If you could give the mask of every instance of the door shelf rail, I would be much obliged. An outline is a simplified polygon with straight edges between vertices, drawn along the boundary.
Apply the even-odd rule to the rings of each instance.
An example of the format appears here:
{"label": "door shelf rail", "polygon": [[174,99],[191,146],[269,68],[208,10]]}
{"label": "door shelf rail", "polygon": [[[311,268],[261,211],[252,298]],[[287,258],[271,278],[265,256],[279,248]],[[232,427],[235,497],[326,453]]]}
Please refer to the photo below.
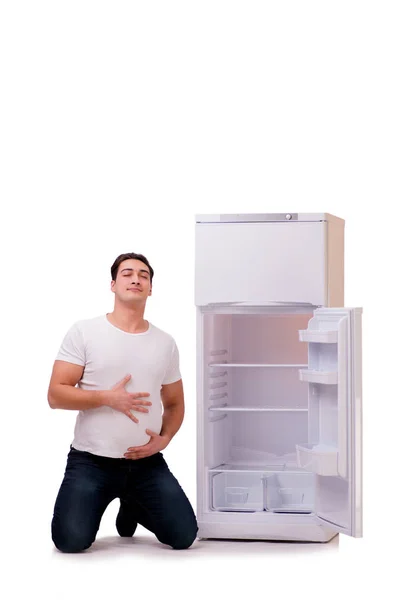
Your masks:
{"label": "door shelf rail", "polygon": [[212,350],[209,352],[210,356],[224,355],[228,353],[227,349],[215,349],[217,350]]}
{"label": "door shelf rail", "polygon": [[209,423],[211,423],[219,421],[224,419],[228,416],[225,412],[224,414],[218,416],[211,419],[209,419]]}

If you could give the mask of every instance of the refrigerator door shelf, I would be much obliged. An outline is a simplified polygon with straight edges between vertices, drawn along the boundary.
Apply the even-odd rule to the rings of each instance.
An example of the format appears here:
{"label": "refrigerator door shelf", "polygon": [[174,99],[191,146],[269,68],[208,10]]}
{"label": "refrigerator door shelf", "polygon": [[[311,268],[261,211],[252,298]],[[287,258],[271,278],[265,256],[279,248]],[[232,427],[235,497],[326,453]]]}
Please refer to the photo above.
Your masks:
{"label": "refrigerator door shelf", "polygon": [[310,369],[299,369],[300,380],[311,383],[330,384],[338,384],[338,373],[333,371],[322,371]]}
{"label": "refrigerator door shelf", "polygon": [[303,469],[306,469],[320,475],[329,476],[338,476],[338,452],[337,448],[331,447],[321,444],[303,444],[301,445],[296,445],[298,466]]}
{"label": "refrigerator door shelf", "polygon": [[303,330],[299,330],[299,337],[300,341],[306,342],[317,343],[337,343],[338,339],[338,334],[337,330],[329,331],[328,330],[324,331]]}

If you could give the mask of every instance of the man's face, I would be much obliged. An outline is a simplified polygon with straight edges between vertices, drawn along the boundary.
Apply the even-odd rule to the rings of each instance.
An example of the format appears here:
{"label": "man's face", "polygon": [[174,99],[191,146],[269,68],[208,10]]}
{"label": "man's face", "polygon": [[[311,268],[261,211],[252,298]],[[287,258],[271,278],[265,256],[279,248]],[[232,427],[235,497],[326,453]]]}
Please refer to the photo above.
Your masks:
{"label": "man's face", "polygon": [[147,298],[151,294],[150,271],[147,265],[141,261],[136,259],[128,259],[120,263],[115,282],[111,281],[111,291],[115,293],[121,301],[135,305],[145,303]]}

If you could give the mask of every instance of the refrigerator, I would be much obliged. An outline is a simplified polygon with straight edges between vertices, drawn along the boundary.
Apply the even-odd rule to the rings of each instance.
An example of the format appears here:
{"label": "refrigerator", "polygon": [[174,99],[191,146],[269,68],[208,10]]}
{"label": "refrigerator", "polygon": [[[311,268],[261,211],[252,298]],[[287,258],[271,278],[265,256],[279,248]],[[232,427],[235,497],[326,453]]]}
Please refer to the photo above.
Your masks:
{"label": "refrigerator", "polygon": [[327,542],[339,533],[362,537],[362,307],[344,307],[344,220],[329,213],[274,213],[270,214],[222,214],[196,215],[195,234],[196,374],[197,398],[197,515],[199,539],[241,539]]}

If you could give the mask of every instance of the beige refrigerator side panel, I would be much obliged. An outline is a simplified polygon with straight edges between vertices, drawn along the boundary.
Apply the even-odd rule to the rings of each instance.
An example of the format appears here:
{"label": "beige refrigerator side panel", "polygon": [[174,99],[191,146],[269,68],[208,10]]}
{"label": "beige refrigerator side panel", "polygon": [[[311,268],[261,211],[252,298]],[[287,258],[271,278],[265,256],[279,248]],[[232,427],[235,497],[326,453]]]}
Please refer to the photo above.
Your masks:
{"label": "beige refrigerator side panel", "polygon": [[328,279],[327,284],[327,307],[345,307],[344,296],[344,221],[330,221],[326,222],[327,232],[326,240],[327,244],[326,253],[327,251],[327,275]]}

